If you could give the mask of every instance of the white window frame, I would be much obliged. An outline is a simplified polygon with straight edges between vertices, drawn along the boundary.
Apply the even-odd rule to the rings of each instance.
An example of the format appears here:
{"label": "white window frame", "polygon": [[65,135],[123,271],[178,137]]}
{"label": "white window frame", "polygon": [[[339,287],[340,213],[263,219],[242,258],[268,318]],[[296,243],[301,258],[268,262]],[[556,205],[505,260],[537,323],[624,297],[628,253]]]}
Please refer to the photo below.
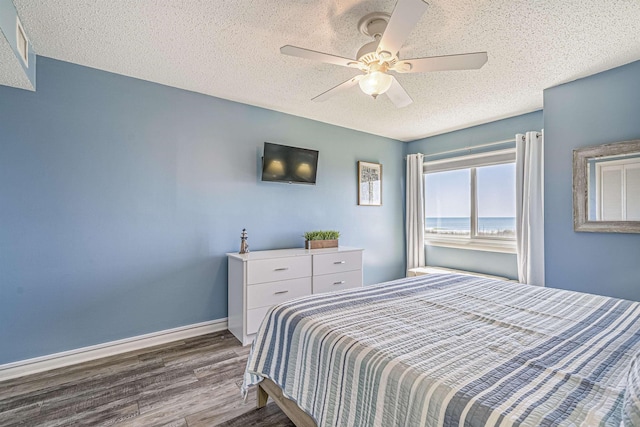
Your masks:
{"label": "white window frame", "polygon": [[[498,150],[470,155],[425,162],[423,168],[423,174],[465,169],[470,169],[470,210],[471,220],[469,237],[438,235],[425,234],[425,245],[476,250],[505,253],[516,253],[516,238],[477,236],[477,189],[476,168],[502,164],[515,163],[516,157],[515,147],[510,149]],[[425,202],[427,197],[422,197]]]}
{"label": "white window frame", "polygon": [[[629,169],[635,169],[640,168],[640,158],[634,157],[635,158],[606,161],[595,163],[596,191],[596,221],[601,221],[604,216],[604,208],[603,200],[604,196],[602,180],[603,180],[603,172],[611,170],[615,170],[620,172],[621,180],[620,194],[621,194],[620,200],[621,218],[612,220],[619,221],[627,221],[627,208],[626,204],[627,198],[627,176],[626,171]],[[604,219],[608,221],[613,219]]]}

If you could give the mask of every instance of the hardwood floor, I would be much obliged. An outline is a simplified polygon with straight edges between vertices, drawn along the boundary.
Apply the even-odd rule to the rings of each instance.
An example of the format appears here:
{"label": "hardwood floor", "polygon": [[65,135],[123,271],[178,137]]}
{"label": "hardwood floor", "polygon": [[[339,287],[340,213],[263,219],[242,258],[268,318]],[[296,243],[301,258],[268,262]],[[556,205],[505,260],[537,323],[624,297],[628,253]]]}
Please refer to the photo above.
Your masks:
{"label": "hardwood floor", "polygon": [[256,390],[250,390],[247,402],[243,401],[239,391],[250,347],[243,347],[229,332],[225,331],[102,359],[7,381],[0,383],[0,426],[69,426],[73,425],[197,427],[210,426],[242,427],[251,426],[294,426],[273,402],[261,409],[256,409]]}

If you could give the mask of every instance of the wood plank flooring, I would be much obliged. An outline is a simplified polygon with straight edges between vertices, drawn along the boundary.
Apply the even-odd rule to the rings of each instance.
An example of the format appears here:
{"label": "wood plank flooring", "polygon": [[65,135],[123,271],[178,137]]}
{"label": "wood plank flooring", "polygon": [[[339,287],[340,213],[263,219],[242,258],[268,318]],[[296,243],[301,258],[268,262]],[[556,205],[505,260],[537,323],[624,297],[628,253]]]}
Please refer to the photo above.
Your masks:
{"label": "wood plank flooring", "polygon": [[229,427],[264,426],[295,427],[272,401],[263,409],[256,409],[256,392],[251,389],[246,403],[240,396],[240,387],[249,349],[241,345],[227,330],[177,342],[6,381],[0,383],[0,426],[43,426],[50,427],[78,425],[93,426],[141,426],[190,427],[223,426]]}

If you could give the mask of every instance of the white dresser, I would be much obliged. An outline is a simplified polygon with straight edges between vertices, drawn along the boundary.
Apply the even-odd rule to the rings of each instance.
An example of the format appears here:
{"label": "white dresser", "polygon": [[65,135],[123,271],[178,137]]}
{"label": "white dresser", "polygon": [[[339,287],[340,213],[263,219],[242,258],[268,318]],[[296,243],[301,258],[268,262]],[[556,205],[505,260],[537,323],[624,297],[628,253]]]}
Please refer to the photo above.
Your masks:
{"label": "white dresser", "polygon": [[363,286],[362,265],[362,249],[345,247],[323,249],[286,249],[251,252],[247,254],[228,253],[228,330],[245,345],[251,343],[266,313],[273,305],[302,296],[359,287]]}

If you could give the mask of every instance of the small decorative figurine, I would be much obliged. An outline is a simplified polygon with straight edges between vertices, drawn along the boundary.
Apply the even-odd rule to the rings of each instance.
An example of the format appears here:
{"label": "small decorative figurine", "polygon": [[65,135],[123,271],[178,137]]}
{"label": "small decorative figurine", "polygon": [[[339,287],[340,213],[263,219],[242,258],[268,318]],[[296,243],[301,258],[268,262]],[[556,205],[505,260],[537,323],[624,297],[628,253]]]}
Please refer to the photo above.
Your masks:
{"label": "small decorative figurine", "polygon": [[247,235],[246,228],[242,230],[241,240],[241,244],[239,253],[242,254],[251,252],[249,250],[249,246],[247,242]]}

